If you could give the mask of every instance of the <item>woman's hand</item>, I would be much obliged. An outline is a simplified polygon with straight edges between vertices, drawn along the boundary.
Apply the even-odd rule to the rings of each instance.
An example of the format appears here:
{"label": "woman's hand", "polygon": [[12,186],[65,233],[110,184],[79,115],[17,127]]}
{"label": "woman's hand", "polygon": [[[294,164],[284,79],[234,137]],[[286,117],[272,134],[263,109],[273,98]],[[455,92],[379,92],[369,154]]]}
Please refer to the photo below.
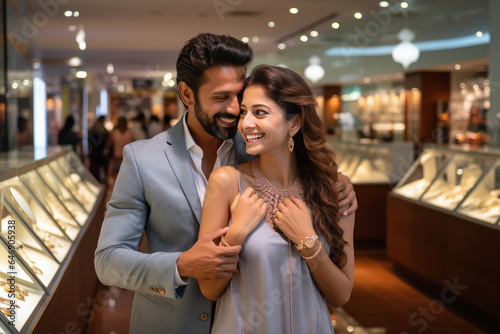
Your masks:
{"label": "woman's hand", "polygon": [[230,206],[231,218],[232,223],[227,234],[227,239],[232,241],[231,245],[239,244],[243,244],[246,238],[259,224],[265,216],[267,209],[267,204],[261,197],[260,199],[253,188],[249,187],[242,194],[238,193],[234,198]]}
{"label": "woman's hand", "polygon": [[282,203],[279,203],[277,207],[279,211],[276,212],[274,222],[277,227],[293,242],[297,245],[306,237],[314,236],[315,232],[312,223],[311,215],[307,207],[303,201],[292,196],[291,198],[285,198]]}

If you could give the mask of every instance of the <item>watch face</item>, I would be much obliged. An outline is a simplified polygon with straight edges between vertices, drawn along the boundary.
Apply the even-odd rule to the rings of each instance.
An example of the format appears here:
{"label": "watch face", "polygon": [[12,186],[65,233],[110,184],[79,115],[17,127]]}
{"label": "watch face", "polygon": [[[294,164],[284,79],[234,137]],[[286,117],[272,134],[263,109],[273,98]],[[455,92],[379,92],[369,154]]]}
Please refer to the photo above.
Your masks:
{"label": "watch face", "polygon": [[312,248],[314,246],[315,240],[309,239],[308,238],[305,242],[305,246],[308,248]]}

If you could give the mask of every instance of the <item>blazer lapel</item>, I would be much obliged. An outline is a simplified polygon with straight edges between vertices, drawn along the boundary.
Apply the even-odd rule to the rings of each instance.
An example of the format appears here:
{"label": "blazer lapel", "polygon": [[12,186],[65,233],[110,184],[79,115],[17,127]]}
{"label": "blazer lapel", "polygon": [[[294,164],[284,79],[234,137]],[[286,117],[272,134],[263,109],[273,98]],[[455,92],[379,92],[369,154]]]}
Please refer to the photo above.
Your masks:
{"label": "blazer lapel", "polygon": [[164,149],[165,155],[186,198],[199,223],[201,218],[201,212],[202,208],[192,174],[189,155],[186,149],[186,144],[182,119],[167,132],[167,138],[165,150]]}

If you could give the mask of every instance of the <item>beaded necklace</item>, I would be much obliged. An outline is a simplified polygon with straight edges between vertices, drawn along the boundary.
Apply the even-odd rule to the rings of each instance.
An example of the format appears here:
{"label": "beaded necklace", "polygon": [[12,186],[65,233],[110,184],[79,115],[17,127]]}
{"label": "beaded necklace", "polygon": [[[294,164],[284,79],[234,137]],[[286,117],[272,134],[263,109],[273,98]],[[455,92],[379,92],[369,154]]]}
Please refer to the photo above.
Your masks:
{"label": "beaded necklace", "polygon": [[265,176],[262,172],[259,166],[259,159],[256,159],[251,162],[251,170],[254,177],[254,189],[261,192],[261,196],[268,205],[265,217],[266,222],[273,230],[278,231],[273,221],[275,216],[276,211],[278,211],[277,205],[282,202],[284,198],[290,198],[291,195],[304,201],[304,193],[302,184],[297,176],[291,187],[287,189],[277,189]]}

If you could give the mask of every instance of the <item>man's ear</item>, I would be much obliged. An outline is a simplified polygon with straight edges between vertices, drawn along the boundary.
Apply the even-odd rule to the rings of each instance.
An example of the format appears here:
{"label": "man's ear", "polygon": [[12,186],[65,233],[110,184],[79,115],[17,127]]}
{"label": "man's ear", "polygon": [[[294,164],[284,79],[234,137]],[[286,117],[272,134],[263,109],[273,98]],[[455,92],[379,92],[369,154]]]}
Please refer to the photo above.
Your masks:
{"label": "man's ear", "polygon": [[178,87],[179,95],[182,101],[186,106],[190,106],[194,105],[194,93],[193,91],[185,82],[181,81],[178,85]]}
{"label": "man's ear", "polygon": [[292,136],[293,136],[300,130],[302,123],[301,119],[299,115],[296,115],[293,119],[292,127],[290,129],[291,134],[292,132]]}

